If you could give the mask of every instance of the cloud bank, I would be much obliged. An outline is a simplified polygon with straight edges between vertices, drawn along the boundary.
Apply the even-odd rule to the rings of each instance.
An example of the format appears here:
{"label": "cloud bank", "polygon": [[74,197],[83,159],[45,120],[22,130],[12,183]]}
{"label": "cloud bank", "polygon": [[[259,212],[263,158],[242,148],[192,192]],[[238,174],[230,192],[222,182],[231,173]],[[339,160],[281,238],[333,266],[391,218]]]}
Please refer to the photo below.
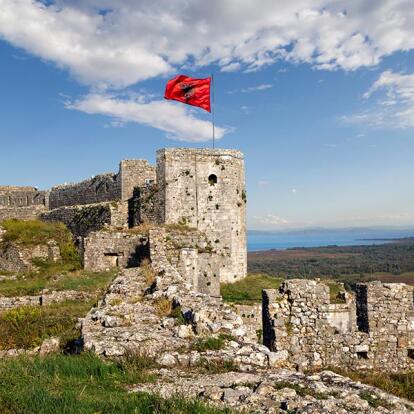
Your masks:
{"label": "cloud bank", "polygon": [[[91,87],[93,91],[121,90],[149,78],[171,75],[187,64],[197,69],[214,63],[223,71],[254,71],[282,59],[290,62],[307,63],[318,69],[337,70],[351,70],[378,64],[383,57],[398,51],[406,51],[414,48],[414,10],[411,0],[348,1],[344,0],[262,0],[258,1],[222,0],[154,0],[150,2],[142,0],[57,0],[52,3],[29,0],[0,0],[0,37],[32,54],[68,70],[78,81]],[[136,122],[144,122],[167,131],[177,138],[189,139],[188,127],[172,129],[163,122],[154,124],[147,115],[130,119]],[[198,123],[190,111],[183,115],[194,128],[194,136],[203,136],[204,122]],[[155,102],[144,103],[139,109],[146,113],[145,105],[167,115],[172,107]],[[122,118],[127,115],[118,113],[122,107],[130,114],[130,106],[118,102],[115,116]],[[81,111],[84,106],[76,105]],[[90,102],[90,96],[84,100]]]}
{"label": "cloud bank", "polygon": [[[178,140],[198,142],[210,140],[212,137],[212,123],[195,118],[184,106],[165,101],[157,101],[145,102],[141,97],[125,99],[99,94],[91,94],[75,102],[67,102],[66,107],[70,109],[75,109],[90,114],[98,114],[111,116],[117,119],[114,126],[122,125],[126,122],[135,122],[154,127],[166,132],[169,138]],[[225,128],[215,127],[215,135],[219,140],[227,132]]]}
{"label": "cloud bank", "polygon": [[406,128],[414,128],[414,74],[401,74],[388,70],[383,72],[364,95],[366,100],[379,96],[372,109],[342,118],[349,123],[364,124],[373,127]]}

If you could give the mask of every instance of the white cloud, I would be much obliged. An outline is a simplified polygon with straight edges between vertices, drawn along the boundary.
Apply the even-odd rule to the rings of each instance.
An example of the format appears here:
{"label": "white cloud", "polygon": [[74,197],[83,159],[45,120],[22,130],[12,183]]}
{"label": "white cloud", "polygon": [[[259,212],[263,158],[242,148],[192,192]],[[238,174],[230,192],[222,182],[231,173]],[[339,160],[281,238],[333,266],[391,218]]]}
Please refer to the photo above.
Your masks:
{"label": "white cloud", "polygon": [[229,94],[242,93],[249,93],[269,89],[273,87],[273,85],[269,84],[261,84],[241,89],[232,90],[228,92]]}
{"label": "white cloud", "polygon": [[[206,141],[212,139],[212,127],[210,122],[198,119],[193,116],[193,112],[182,105],[167,101],[154,101],[146,102],[145,99],[139,96],[126,99],[108,95],[100,94],[90,94],[83,98],[74,102],[66,102],[66,107],[70,109],[75,109],[90,114],[97,114],[106,115],[115,118],[111,125],[115,127],[123,126],[126,122],[134,122],[152,126],[166,132],[168,137],[176,140],[197,142]],[[216,139],[222,138],[225,133],[230,131],[220,127],[216,127],[215,132]]]}
{"label": "white cloud", "polygon": [[365,100],[372,99],[373,95],[380,94],[379,100],[377,100],[372,108],[363,112],[343,117],[344,121],[350,123],[363,124],[375,127],[406,128],[414,128],[414,74],[404,74],[396,73],[388,70],[383,72],[370,88],[364,95]]}
{"label": "white cloud", "polygon": [[[254,71],[278,61],[307,63],[318,69],[338,69],[351,70],[378,64],[382,58],[396,51],[406,51],[414,48],[414,8],[411,0],[348,1],[344,0],[279,0],[276,5],[274,0],[247,1],[233,0],[154,0],[150,2],[143,0],[57,0],[52,4],[31,0],[0,0],[0,37],[17,47],[67,70],[79,81],[91,87],[93,92],[105,93],[114,88],[122,89],[150,78],[170,76],[185,67],[200,68],[211,64],[216,65],[223,71]],[[190,136],[190,126],[201,128],[201,132],[193,128],[192,135],[203,136],[206,123],[188,115],[184,117],[183,110],[180,114],[183,125],[179,136]],[[414,115],[412,107],[408,106],[394,115],[403,124],[411,125]],[[149,117],[134,115],[138,123],[144,117],[149,124],[166,129],[165,124]],[[142,110],[156,107],[164,119],[166,105],[160,109],[161,102],[148,103]],[[126,110],[138,104],[132,100],[129,107],[125,101],[119,106]],[[118,114],[119,118],[128,118],[129,114]],[[397,95],[398,99],[405,99],[402,95]],[[385,84],[379,87],[391,87]]]}
{"label": "white cloud", "polygon": [[129,85],[139,81],[172,72],[178,67],[191,61],[198,67],[215,63],[225,70],[254,70],[282,59],[309,63],[317,68],[354,70],[362,66],[376,65],[382,57],[399,50],[408,50],[414,47],[413,25],[414,11],[411,0],[380,0],[369,2],[351,2],[344,0],[282,0],[275,6],[274,0],[261,0],[259,5],[255,1],[223,0],[194,0],[190,2],[186,0],[155,0],[151,2],[140,0],[58,0],[49,6],[34,0],[0,0],[0,36],[33,54],[67,68],[79,79],[87,84],[121,86]]}
{"label": "white cloud", "polygon": [[292,188],[290,191],[291,193],[296,194],[297,193],[297,189],[296,188]]}
{"label": "white cloud", "polygon": [[259,180],[258,182],[258,186],[261,187],[265,187],[269,185],[271,183],[267,180]]}
{"label": "white cloud", "polygon": [[256,222],[260,224],[273,225],[279,226],[288,224],[289,222],[285,219],[273,214],[267,214],[263,216],[255,216],[254,218]]}
{"label": "white cloud", "polygon": [[250,112],[250,108],[248,106],[244,105],[240,107],[241,111],[246,115],[248,115]]}

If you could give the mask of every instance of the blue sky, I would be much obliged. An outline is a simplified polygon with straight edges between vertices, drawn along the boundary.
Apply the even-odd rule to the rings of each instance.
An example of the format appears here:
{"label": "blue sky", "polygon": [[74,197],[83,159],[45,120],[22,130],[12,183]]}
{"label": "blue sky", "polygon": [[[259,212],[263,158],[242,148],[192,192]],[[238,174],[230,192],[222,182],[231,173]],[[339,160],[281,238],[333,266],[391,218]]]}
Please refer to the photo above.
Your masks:
{"label": "blue sky", "polygon": [[279,229],[321,226],[414,225],[414,135],[414,31],[410,24],[414,19],[410,1],[362,1],[350,8],[345,1],[317,1],[277,2],[280,8],[276,13],[273,0],[260,0],[262,12],[256,11],[248,0],[237,5],[234,0],[212,1],[208,10],[202,1],[189,2],[157,0],[150,6],[143,1],[63,1],[43,3],[26,0],[0,0],[0,184],[29,185],[45,188],[65,182],[77,181],[99,173],[116,170],[120,159],[145,158],[154,163],[155,149],[171,146],[211,146],[209,114],[181,104],[162,100],[166,80],[179,73],[200,77],[215,73],[215,114],[220,147],[241,149],[245,153],[248,197],[248,224],[251,229]]}

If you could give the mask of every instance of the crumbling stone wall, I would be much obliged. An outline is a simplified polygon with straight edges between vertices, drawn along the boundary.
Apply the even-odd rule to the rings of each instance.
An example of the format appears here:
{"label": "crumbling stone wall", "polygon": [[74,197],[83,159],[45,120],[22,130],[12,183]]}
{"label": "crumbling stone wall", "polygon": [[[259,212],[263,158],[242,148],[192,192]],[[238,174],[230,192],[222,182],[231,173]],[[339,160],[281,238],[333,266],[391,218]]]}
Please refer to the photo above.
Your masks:
{"label": "crumbling stone wall", "polygon": [[258,303],[252,304],[233,304],[232,307],[234,308],[238,315],[240,315],[246,327],[250,333],[252,337],[256,336],[259,342],[261,342],[263,338],[262,319],[262,305]]}
{"label": "crumbling stone wall", "polygon": [[31,220],[38,219],[41,214],[46,211],[45,206],[39,205],[33,205],[28,207],[0,207],[0,221],[11,219],[27,220]]}
{"label": "crumbling stone wall", "polygon": [[161,215],[161,221],[167,224],[180,223],[189,225],[205,233],[214,250],[221,258],[219,265],[219,277],[222,282],[233,282],[245,276],[247,264],[245,211],[246,201],[243,154],[239,151],[215,149],[170,149],[157,150],[157,182],[160,188],[159,203],[163,208]]}
{"label": "crumbling stone wall", "polygon": [[42,212],[46,210],[47,200],[47,192],[37,190],[37,188],[33,187],[0,186],[0,221],[8,219],[36,219]]}
{"label": "crumbling stone wall", "polygon": [[129,226],[132,227],[139,225],[141,223],[151,223],[158,224],[162,223],[163,207],[160,201],[159,193],[160,194],[159,186],[156,184],[149,184],[144,186],[135,188],[133,194],[133,195],[129,201]]}
{"label": "crumbling stone wall", "polygon": [[81,206],[61,207],[41,214],[40,218],[44,221],[55,222],[62,222],[67,226],[74,236],[75,238],[86,237],[90,232],[100,230],[106,225],[111,225],[111,203],[100,203],[98,204]]}
{"label": "crumbling stone wall", "polygon": [[30,246],[26,246],[16,243],[9,243],[0,245],[0,270],[11,272],[25,272],[30,271],[34,268],[33,259],[38,259],[56,262],[61,259],[59,247],[55,241],[51,240],[46,244],[42,244]]}
{"label": "crumbling stone wall", "polygon": [[137,267],[144,258],[149,258],[149,254],[148,235],[130,233],[123,231],[100,231],[91,233],[84,240],[84,269],[92,271],[101,271],[108,270],[115,267],[123,268],[132,267]]}
{"label": "crumbling stone wall", "polygon": [[65,206],[72,206],[99,203],[109,201],[128,201],[133,195],[134,188],[150,184],[155,182],[155,168],[150,165],[147,160],[121,160],[118,174],[110,173],[94,176],[96,177],[77,183],[53,187],[50,192],[49,201],[50,209],[53,209]]}
{"label": "crumbling stone wall", "polygon": [[3,186],[0,186],[0,207],[18,207],[41,206],[45,206],[46,202],[46,192],[40,191],[34,187]]}
{"label": "crumbling stone wall", "polygon": [[220,284],[219,271],[221,259],[214,251],[205,250],[202,246],[206,246],[205,235],[197,230],[183,232],[179,230],[169,230],[163,227],[154,227],[150,232],[150,242],[151,260],[156,267],[159,261],[164,265],[171,265],[178,269],[184,278],[192,287],[196,291],[207,294],[214,297],[220,297]]}
{"label": "crumbling stone wall", "polygon": [[98,175],[90,179],[78,183],[56,186],[51,189],[49,199],[50,209],[55,209],[61,207],[68,206],[83,205],[103,202],[117,200],[121,198],[121,193],[120,184],[117,174],[109,173],[108,174]]}
{"label": "crumbling stone wall", "polygon": [[156,183],[156,173],[155,168],[149,164],[147,160],[121,160],[120,165],[119,176],[121,188],[121,201],[127,201],[133,197],[134,189],[138,187],[145,187]]}
{"label": "crumbling stone wall", "polygon": [[384,369],[393,371],[414,369],[414,360],[410,350],[414,348],[414,322],[413,287],[403,284],[385,284],[374,282],[357,285],[356,304],[352,297],[348,298],[347,304],[330,304],[328,285],[317,281],[303,280],[288,280],[282,284],[279,290],[263,290],[263,328],[264,344],[272,351],[289,351],[289,361],[298,368],[303,369],[334,365],[355,368]]}

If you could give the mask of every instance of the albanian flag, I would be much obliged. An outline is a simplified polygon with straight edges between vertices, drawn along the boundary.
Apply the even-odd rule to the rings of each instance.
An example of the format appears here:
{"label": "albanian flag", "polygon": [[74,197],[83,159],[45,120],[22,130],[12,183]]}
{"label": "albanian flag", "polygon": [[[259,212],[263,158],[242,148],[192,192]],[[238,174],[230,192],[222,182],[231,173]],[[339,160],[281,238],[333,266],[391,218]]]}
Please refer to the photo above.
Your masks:
{"label": "albanian flag", "polygon": [[175,100],[191,105],[199,107],[211,113],[210,100],[210,94],[211,78],[196,79],[183,75],[179,75],[167,82],[164,99]]}

